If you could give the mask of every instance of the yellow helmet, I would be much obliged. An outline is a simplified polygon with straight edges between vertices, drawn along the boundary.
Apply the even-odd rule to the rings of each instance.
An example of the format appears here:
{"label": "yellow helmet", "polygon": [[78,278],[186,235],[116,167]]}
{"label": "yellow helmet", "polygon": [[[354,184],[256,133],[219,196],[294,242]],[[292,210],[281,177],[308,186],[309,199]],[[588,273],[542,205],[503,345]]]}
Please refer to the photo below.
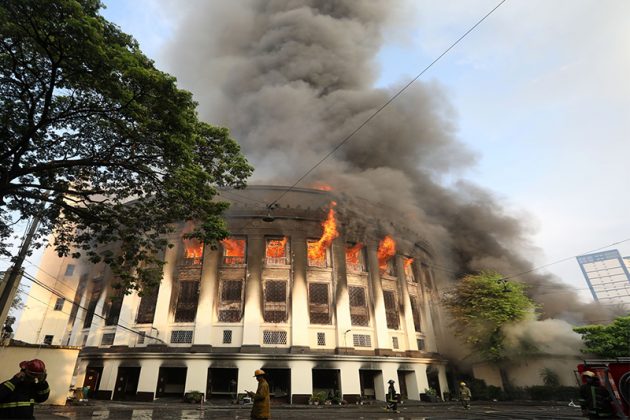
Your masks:
{"label": "yellow helmet", "polygon": [[254,375],[255,377],[265,375],[265,372],[263,370],[259,369],[257,370],[255,370],[255,375]]}
{"label": "yellow helmet", "polygon": [[590,377],[594,377],[596,376],[594,372],[590,371],[585,371],[580,375]]}
{"label": "yellow helmet", "polygon": [[461,382],[460,385],[461,386],[466,386],[466,383],[465,382]]}

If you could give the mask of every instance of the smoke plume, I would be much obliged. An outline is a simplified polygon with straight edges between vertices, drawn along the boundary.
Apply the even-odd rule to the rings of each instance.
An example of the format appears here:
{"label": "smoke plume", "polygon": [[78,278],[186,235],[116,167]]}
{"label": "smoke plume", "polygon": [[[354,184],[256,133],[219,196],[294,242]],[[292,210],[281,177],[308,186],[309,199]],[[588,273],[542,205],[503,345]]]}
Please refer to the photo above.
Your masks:
{"label": "smoke plume", "polygon": [[[376,58],[387,30],[400,25],[405,14],[401,4],[384,1],[267,0],[233,1],[198,2],[184,18],[168,52],[170,68],[184,86],[195,94],[203,120],[229,127],[256,169],[252,183],[292,184],[387,101],[401,87],[373,88],[378,69]],[[506,213],[492,193],[463,180],[445,188],[444,179],[453,177],[475,162],[475,154],[458,142],[456,115],[440,86],[430,82],[417,82],[314,171],[299,186],[307,187],[315,182],[326,183],[351,198],[345,203],[357,203],[354,213],[361,214],[360,202],[367,200],[379,207],[388,219],[412,229],[430,242],[441,259],[435,273],[444,281],[470,271],[493,269],[507,276],[531,269],[531,264],[522,256],[533,249],[527,238],[527,225]],[[561,317],[577,323],[602,318],[602,309],[583,305],[572,290],[547,275],[528,274],[518,278],[530,285],[530,292],[542,307],[544,317]]]}

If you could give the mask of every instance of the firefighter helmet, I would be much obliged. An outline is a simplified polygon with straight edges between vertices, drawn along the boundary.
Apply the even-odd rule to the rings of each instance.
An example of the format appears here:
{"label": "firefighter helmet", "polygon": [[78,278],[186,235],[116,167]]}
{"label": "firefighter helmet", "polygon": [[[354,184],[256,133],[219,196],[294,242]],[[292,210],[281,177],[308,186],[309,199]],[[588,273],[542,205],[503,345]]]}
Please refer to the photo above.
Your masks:
{"label": "firefighter helmet", "polygon": [[589,377],[593,377],[597,376],[591,371],[585,371],[580,375],[584,376]]}
{"label": "firefighter helmet", "polygon": [[461,386],[466,386],[466,383],[465,382],[461,382],[460,385]]}
{"label": "firefighter helmet", "polygon": [[255,371],[255,375],[254,375],[255,377],[260,376],[266,375],[265,374],[265,372],[263,370],[259,369]]}
{"label": "firefighter helmet", "polygon": [[32,376],[40,376],[46,373],[46,367],[44,362],[38,359],[34,359],[29,361],[22,361],[19,365],[20,369],[24,370],[28,374]]}

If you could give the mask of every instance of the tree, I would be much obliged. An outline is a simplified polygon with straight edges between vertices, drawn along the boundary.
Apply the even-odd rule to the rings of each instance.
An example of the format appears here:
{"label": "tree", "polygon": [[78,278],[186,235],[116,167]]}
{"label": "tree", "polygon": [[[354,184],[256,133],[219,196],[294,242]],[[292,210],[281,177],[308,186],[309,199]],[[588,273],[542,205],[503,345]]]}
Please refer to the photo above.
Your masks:
{"label": "tree", "polygon": [[617,318],[611,323],[607,325],[592,325],[576,327],[573,330],[582,336],[585,348],[581,350],[583,353],[596,355],[602,357],[626,357],[630,356],[630,316],[623,316]]}
{"label": "tree", "polygon": [[468,275],[458,281],[456,286],[444,293],[443,303],[453,319],[452,324],[456,335],[461,337],[486,360],[497,361],[505,358],[502,327],[523,320],[535,307],[534,303],[524,294],[524,285],[517,282],[507,282],[500,273],[487,271],[472,275]]}
{"label": "tree", "polygon": [[218,187],[243,188],[252,170],[226,128],[215,127],[198,120],[195,103],[190,93],[177,88],[174,78],[156,69],[152,61],[142,54],[136,41],[99,15],[101,4],[99,0],[1,0],[0,8],[0,253],[8,254],[9,239],[16,221],[40,215],[41,221],[36,243],[41,246],[46,235],[53,234],[53,247],[61,255],[86,256],[93,262],[105,261],[111,267],[126,291],[156,284],[161,278],[161,251],[167,246],[166,235],[175,221],[196,220],[199,226],[191,235],[211,244],[229,234],[221,214],[227,207],[226,203],[214,200]]}

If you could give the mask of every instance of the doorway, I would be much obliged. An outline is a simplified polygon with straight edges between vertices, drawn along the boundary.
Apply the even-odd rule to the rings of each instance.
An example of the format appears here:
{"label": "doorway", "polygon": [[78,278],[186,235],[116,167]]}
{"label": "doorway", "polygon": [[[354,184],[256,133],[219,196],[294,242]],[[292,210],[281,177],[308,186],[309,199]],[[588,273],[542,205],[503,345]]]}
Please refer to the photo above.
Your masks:
{"label": "doorway", "polygon": [[276,369],[263,367],[265,374],[265,378],[269,385],[270,395],[272,403],[290,403],[291,392],[290,394],[291,369]]}
{"label": "doorway", "polygon": [[156,397],[183,397],[185,392],[185,386],[187,371],[187,367],[161,367],[159,371],[158,383],[156,391]]}
{"label": "doorway", "polygon": [[375,386],[374,378],[378,375],[382,375],[381,371],[377,370],[368,370],[360,369],[359,372],[360,379],[361,397],[362,399],[371,400],[376,400]]}
{"label": "doorway", "polygon": [[233,401],[237,400],[238,380],[238,369],[234,368],[209,368],[207,378],[207,387],[206,391],[207,399],[229,399]]}
{"label": "doorway", "polygon": [[86,373],[83,385],[83,388],[89,387],[88,395],[84,395],[84,398],[95,398],[99,389],[101,379],[103,370],[103,367],[93,367],[87,366]]}
{"label": "doorway", "polygon": [[113,395],[113,400],[134,400],[136,397],[141,367],[119,367],[116,383]]}
{"label": "doorway", "polygon": [[323,392],[326,394],[326,398],[332,400],[337,397],[337,398],[341,399],[341,391],[339,386],[340,382],[340,370],[336,369],[312,369],[312,386],[314,394]]}

